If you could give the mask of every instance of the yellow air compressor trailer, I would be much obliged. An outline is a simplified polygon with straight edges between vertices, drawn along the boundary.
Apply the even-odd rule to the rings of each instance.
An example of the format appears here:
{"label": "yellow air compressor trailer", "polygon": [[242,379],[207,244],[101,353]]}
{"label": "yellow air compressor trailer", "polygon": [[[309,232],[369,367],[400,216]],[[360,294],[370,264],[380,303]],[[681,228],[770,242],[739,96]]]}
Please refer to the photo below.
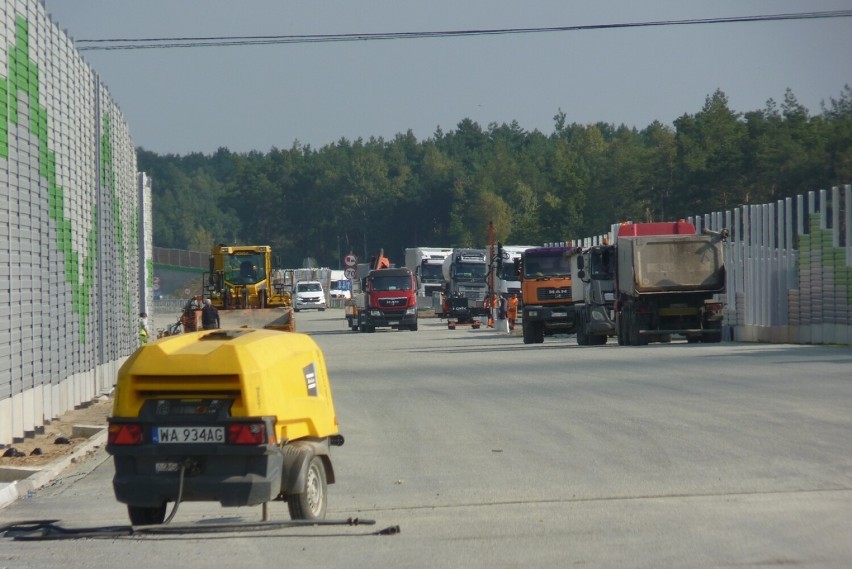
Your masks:
{"label": "yellow air compressor trailer", "polygon": [[136,525],[164,523],[167,502],[216,501],[225,506],[265,505],[274,499],[287,501],[292,519],[324,519],[327,505],[327,485],[336,481],[329,454],[330,446],[342,445],[324,358],[319,346],[307,335],[269,330],[239,328],[192,333],[164,338],[139,348],[118,371],[113,412],[109,420],[108,450],[115,462],[113,486],[117,500],[127,505],[131,522]]}

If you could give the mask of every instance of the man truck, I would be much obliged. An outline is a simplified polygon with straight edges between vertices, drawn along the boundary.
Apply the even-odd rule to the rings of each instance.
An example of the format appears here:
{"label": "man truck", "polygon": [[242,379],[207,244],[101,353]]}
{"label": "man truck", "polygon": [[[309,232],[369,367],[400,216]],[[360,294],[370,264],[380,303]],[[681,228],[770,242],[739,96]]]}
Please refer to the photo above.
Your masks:
{"label": "man truck", "polygon": [[371,333],[379,327],[388,327],[392,329],[418,331],[416,284],[413,272],[407,268],[384,268],[370,270],[364,278],[360,280],[358,290],[353,292],[353,306],[351,311],[347,309],[347,320],[352,330]]}
{"label": "man truck", "polygon": [[557,247],[536,247],[525,250],[521,257],[521,287],[523,307],[522,314],[523,339],[525,344],[542,343],[545,335],[551,335],[555,333],[571,333],[575,331],[575,310],[573,304],[572,289],[571,258],[581,251],[578,247],[559,246]]}

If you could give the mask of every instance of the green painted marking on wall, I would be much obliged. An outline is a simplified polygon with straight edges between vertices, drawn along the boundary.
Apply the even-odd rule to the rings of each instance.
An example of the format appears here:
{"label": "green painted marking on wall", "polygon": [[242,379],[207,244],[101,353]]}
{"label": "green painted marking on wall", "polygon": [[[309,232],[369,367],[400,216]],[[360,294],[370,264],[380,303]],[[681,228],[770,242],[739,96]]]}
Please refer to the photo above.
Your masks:
{"label": "green painted marking on wall", "polygon": [[831,231],[820,229],[821,223],[821,214],[810,214],[809,221],[811,229],[810,234],[800,236],[799,259],[799,269],[810,268],[813,257],[817,260],[821,268],[833,268],[833,285],[845,290],[847,302],[852,306],[852,268],[846,264],[846,253],[844,248],[832,246],[833,240]]}
{"label": "green painted marking on wall", "polygon": [[135,334],[136,321],[131,315],[131,304],[130,289],[128,285],[127,257],[126,244],[124,238],[124,225],[122,221],[120,203],[116,190],[112,146],[110,142],[111,127],[109,115],[105,114],[102,123],[101,150],[101,169],[100,174],[102,187],[108,188],[110,193],[115,231],[115,239],[119,250],[120,272],[122,282],[124,311],[126,316],[125,323],[130,334]]}
{"label": "green painted marking on wall", "polygon": [[0,157],[9,158],[8,131],[10,123],[19,126],[18,101],[19,93],[28,97],[30,117],[29,130],[39,142],[39,173],[48,183],[48,206],[50,218],[56,222],[56,239],[57,247],[64,257],[65,278],[72,288],[72,311],[80,315],[80,341],[84,342],[86,338],[86,320],[91,312],[91,293],[94,281],[94,264],[97,253],[97,207],[93,208],[92,219],[93,229],[87,233],[85,255],[82,259],[82,272],[81,276],[80,254],[73,249],[72,221],[64,216],[65,192],[57,183],[55,153],[48,148],[48,138],[49,126],[47,109],[39,105],[39,70],[37,64],[29,58],[29,24],[25,17],[16,15],[16,43],[9,46],[9,55],[7,77],[0,80]]}

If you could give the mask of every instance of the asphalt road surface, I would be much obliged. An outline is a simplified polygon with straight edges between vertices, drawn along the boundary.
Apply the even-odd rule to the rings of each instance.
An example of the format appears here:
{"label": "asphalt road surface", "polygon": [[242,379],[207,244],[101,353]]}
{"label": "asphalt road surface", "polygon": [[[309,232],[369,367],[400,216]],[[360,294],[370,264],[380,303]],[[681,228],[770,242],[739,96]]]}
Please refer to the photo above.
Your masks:
{"label": "asphalt road surface", "polygon": [[[421,319],[419,332],[378,331],[372,335],[348,331],[341,310],[298,313],[298,330],[312,334],[325,353],[345,445],[331,451],[338,482],[329,487],[329,519],[375,519],[375,526],[319,526],[205,535],[194,533],[64,541],[22,542],[0,537],[0,567],[64,568],[131,567],[135,569],[172,567],[407,568],[649,567],[852,567],[852,350],[846,348],[755,344],[653,344],[645,347],[577,346],[573,337],[548,338],[539,346],[486,329],[449,329],[437,319]],[[0,511],[0,524],[27,519],[60,519],[65,527],[128,525],[125,508],[114,500],[111,487],[112,461],[102,452],[36,494]],[[207,503],[182,504],[173,523],[202,527],[212,522],[260,521],[261,508],[226,508]],[[286,504],[274,503],[269,508],[272,520],[288,520]],[[363,535],[394,525],[402,530],[396,535]]]}

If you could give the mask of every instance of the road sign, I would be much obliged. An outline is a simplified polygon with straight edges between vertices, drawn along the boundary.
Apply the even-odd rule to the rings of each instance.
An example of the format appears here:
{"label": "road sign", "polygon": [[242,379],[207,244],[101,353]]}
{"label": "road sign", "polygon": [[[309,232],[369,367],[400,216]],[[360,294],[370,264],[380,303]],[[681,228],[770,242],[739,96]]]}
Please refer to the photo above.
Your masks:
{"label": "road sign", "polygon": [[191,294],[191,290],[188,288],[184,290],[184,292],[186,296],[190,296]]}
{"label": "road sign", "polygon": [[355,268],[350,267],[346,269],[345,268],[344,273],[345,277],[350,280],[355,278],[356,272]]}
{"label": "road sign", "polygon": [[[345,266],[348,268],[353,268],[356,266],[357,262],[357,258],[354,254],[350,252],[349,254],[345,256],[344,261]],[[347,277],[350,278],[352,277]]]}

